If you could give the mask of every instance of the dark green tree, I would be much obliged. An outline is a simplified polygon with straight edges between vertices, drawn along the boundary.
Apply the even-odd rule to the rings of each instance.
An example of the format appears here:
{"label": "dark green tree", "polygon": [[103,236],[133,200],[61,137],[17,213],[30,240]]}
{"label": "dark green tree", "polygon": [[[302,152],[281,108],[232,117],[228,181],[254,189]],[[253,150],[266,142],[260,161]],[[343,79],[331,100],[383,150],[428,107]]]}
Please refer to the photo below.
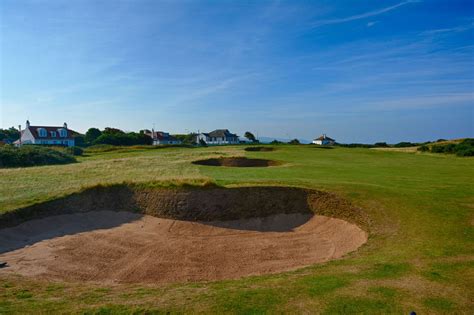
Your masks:
{"label": "dark green tree", "polygon": [[248,132],[245,132],[244,137],[248,139],[249,141],[256,142],[256,138],[255,137],[250,131],[246,131]]}
{"label": "dark green tree", "polygon": [[97,128],[92,128],[88,129],[85,135],[84,142],[85,140],[86,144],[93,144],[97,138],[99,138],[102,134],[102,132]]}

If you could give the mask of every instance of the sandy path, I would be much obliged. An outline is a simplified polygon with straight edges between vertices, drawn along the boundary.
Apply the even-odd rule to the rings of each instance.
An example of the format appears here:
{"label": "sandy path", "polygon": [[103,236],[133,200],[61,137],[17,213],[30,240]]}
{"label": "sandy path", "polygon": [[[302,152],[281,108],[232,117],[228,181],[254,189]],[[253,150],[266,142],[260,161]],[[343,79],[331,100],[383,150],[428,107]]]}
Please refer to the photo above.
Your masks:
{"label": "sandy path", "polygon": [[[13,228],[0,230],[0,261],[6,261],[10,267],[0,269],[0,274],[13,273],[53,280],[114,282],[146,282],[150,283],[226,279],[285,271],[338,258],[356,249],[367,241],[367,234],[355,225],[339,219],[301,214],[281,214],[262,219],[253,219],[223,222],[202,223],[170,220],[124,212],[100,211],[56,216],[30,221]],[[106,223],[107,228],[101,228]]]}

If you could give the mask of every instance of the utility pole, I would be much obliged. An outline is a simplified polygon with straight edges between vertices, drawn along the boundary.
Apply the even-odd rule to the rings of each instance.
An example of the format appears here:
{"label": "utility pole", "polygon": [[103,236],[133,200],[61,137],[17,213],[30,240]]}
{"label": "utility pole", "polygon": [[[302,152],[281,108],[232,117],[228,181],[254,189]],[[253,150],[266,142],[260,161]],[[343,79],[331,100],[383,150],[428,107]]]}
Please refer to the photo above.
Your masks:
{"label": "utility pole", "polygon": [[19,129],[20,136],[19,141],[19,146],[23,145],[22,144],[21,135],[22,137],[21,126],[22,125],[18,125]]}

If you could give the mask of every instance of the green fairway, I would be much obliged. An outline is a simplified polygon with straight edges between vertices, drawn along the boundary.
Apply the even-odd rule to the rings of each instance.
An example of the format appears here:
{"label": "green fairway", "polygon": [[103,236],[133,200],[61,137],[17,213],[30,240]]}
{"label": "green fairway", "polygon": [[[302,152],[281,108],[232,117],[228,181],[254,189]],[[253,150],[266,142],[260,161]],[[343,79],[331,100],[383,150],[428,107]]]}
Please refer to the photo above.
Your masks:
{"label": "green fairway", "polygon": [[[195,148],[135,149],[86,154],[73,164],[11,169],[0,169],[0,214],[72,193],[90,186],[126,182],[158,182],[166,185],[187,183],[196,184],[211,182],[228,187],[243,185],[274,185],[312,188],[336,193],[364,209],[370,220],[368,243],[342,259],[285,273],[214,282],[180,283],[169,285],[106,285],[44,282],[21,277],[0,277],[0,313],[31,313],[72,312],[93,314],[173,312],[232,313],[246,314],[261,313],[405,313],[415,311],[420,314],[472,313],[474,288],[474,159],[441,154],[427,154],[344,148],[324,149],[313,146],[282,145],[269,152],[246,152],[242,146]],[[222,156],[242,156],[280,161],[279,166],[238,168],[193,165],[191,161]]]}

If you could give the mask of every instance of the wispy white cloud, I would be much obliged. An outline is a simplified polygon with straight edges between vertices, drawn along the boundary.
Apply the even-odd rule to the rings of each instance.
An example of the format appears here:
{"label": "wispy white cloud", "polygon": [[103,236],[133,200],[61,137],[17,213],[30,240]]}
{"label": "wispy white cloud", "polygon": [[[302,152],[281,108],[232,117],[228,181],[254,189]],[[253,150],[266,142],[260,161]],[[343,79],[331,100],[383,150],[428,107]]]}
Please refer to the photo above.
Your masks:
{"label": "wispy white cloud", "polygon": [[457,26],[449,28],[446,28],[429,30],[422,32],[421,35],[434,35],[450,33],[456,33],[466,31],[471,29],[474,28],[474,22],[469,23],[471,24]]}
{"label": "wispy white cloud", "polygon": [[367,23],[367,27],[371,27],[379,22],[377,21],[372,21]]}
{"label": "wispy white cloud", "polygon": [[314,28],[326,25],[337,24],[363,19],[379,15],[391,11],[408,4],[420,2],[419,0],[407,0],[409,1],[404,1],[394,5],[380,9],[367,12],[360,14],[342,18],[331,19],[319,21],[313,24],[312,27]]}

